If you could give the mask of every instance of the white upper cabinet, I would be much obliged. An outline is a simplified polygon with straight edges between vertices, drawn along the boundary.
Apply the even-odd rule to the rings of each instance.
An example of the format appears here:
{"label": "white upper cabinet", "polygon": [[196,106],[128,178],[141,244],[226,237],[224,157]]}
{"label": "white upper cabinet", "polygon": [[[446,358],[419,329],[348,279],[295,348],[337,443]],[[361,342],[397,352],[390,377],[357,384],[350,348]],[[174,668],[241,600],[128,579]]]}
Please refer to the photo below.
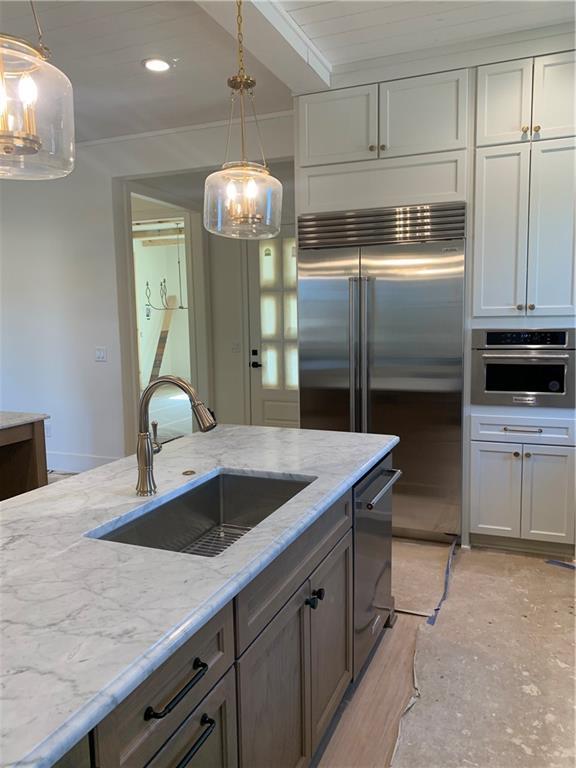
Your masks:
{"label": "white upper cabinet", "polygon": [[530,140],[531,116],[533,58],[478,67],[476,144],[480,146],[510,143]]}
{"label": "white upper cabinet", "polygon": [[370,159],[378,157],[378,85],[368,85],[302,96],[298,100],[298,126],[299,160],[301,166],[319,165]]}
{"label": "white upper cabinet", "polygon": [[576,102],[575,98],[576,80],[576,52],[571,52],[538,57],[534,61],[534,78],[532,124],[533,140],[561,138],[576,135]]}
{"label": "white upper cabinet", "polygon": [[466,148],[467,143],[468,70],[459,70],[435,75],[404,79],[380,84],[380,128],[379,148],[381,158]]}
{"label": "white upper cabinet", "polygon": [[573,544],[574,539],[576,496],[575,491],[575,448],[565,447],[530,445],[525,444],[523,448],[522,501],[522,538]]}
{"label": "white upper cabinet", "polygon": [[576,220],[575,211],[576,189],[576,139],[571,138],[546,141],[532,145],[530,199],[527,305],[529,315],[570,315],[576,312]]}
{"label": "white upper cabinet", "polygon": [[517,316],[525,314],[530,160],[529,144],[486,148],[477,150],[476,165],[474,251],[474,266],[473,310],[475,316]]}

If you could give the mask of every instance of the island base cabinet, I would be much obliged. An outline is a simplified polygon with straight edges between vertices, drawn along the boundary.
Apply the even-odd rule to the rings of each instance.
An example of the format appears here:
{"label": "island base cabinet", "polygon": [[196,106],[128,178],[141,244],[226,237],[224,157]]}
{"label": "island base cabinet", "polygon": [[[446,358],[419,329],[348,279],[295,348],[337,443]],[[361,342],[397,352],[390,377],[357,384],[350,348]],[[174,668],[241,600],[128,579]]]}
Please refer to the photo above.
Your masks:
{"label": "island base cabinet", "polygon": [[230,670],[185,721],[171,738],[146,766],[146,768],[237,768],[237,731],[235,679],[234,668]]}
{"label": "island base cabinet", "polygon": [[309,587],[307,581],[294,595],[274,619],[237,662],[239,719],[240,768],[302,768],[308,764],[311,756],[310,709],[310,609],[305,602],[309,597]]}
{"label": "island base cabinet", "polygon": [[311,705],[312,727],[312,752],[315,752],[337,709],[352,678],[353,670],[353,581],[352,532],[343,538],[330,555],[316,570],[310,578],[311,596],[321,596],[316,609],[311,610]]}

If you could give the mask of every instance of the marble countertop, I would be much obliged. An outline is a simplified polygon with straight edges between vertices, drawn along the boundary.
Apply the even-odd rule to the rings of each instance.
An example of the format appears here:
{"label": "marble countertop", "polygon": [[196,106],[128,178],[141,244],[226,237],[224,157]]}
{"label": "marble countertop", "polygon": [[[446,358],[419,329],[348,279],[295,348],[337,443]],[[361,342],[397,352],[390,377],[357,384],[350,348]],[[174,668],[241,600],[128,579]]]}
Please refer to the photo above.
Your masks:
{"label": "marble countertop", "polygon": [[43,421],[50,418],[48,414],[20,412],[0,411],[0,430],[23,425],[38,421]]}
{"label": "marble countertop", "polygon": [[[159,492],[152,500],[135,497],[136,467],[134,455],[0,503],[0,676],[0,766],[51,766],[230,600],[399,441],[391,436],[238,426],[220,426],[208,433],[194,435],[169,443],[155,459],[155,474]],[[215,559],[97,540],[83,535],[115,518],[152,508],[224,469],[315,476],[316,480]],[[182,471],[192,469],[198,474],[185,478]]]}

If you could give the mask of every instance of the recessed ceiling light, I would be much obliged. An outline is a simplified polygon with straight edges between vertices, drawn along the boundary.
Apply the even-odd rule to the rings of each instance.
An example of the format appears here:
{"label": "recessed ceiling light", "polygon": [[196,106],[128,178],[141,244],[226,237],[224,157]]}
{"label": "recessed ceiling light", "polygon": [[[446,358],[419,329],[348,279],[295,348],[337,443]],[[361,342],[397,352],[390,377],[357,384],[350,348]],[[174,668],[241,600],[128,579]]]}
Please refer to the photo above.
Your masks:
{"label": "recessed ceiling light", "polygon": [[155,57],[153,58],[149,58],[142,61],[143,66],[148,70],[156,73],[168,71],[172,65],[169,61],[159,58]]}

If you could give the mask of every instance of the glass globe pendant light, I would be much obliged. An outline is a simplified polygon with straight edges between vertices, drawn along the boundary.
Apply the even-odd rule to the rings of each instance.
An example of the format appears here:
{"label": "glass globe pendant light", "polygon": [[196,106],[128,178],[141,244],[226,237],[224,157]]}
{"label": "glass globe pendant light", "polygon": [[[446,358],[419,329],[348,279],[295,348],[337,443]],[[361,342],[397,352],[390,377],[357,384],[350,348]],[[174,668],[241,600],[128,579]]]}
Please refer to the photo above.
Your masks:
{"label": "glass globe pendant light", "polygon": [[[263,150],[254,104],[254,94],[255,80],[245,72],[243,54],[242,13],[242,0],[237,0],[238,56],[239,72],[227,80],[231,91],[231,103],[226,154],[226,160],[221,169],[208,176],[205,183],[204,210],[204,226],[209,232],[229,238],[246,239],[266,239],[275,237],[280,232],[282,196],[282,185],[268,170]],[[251,162],[247,159],[246,144],[246,97],[251,104],[262,156],[262,163]],[[236,97],[240,104],[241,161],[227,162]]]}
{"label": "glass globe pendant light", "polygon": [[72,89],[69,79],[48,61],[49,51],[43,44],[41,30],[33,3],[30,2],[38,34],[38,46],[21,39],[0,32],[0,178],[29,180],[52,179],[68,175],[74,167],[74,123]]}

